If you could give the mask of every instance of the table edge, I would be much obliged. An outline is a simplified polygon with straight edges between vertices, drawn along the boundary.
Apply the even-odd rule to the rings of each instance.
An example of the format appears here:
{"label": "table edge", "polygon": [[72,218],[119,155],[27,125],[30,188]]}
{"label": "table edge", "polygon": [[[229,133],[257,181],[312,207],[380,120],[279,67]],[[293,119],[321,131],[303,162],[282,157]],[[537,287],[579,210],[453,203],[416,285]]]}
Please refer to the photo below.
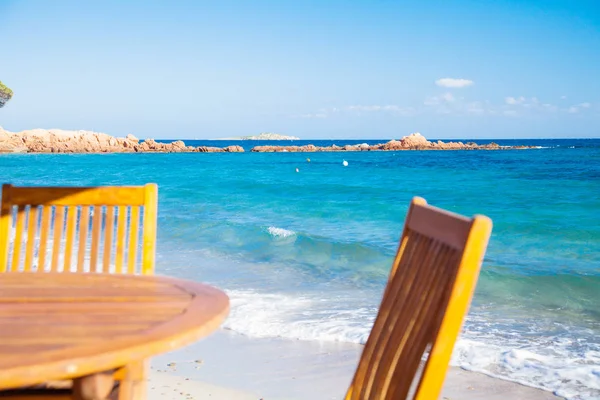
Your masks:
{"label": "table edge", "polygon": [[[51,380],[69,379],[94,373],[118,368],[132,362],[138,361],[188,345],[208,335],[217,329],[229,314],[229,297],[221,290],[203,283],[158,275],[109,275],[119,278],[166,282],[176,286],[194,296],[185,312],[166,322],[147,330],[144,342],[140,343],[140,337],[127,337],[99,344],[88,344],[53,350],[43,353],[40,359],[14,367],[0,370],[0,390],[15,388],[39,383]],[[200,326],[190,318],[186,318],[187,314],[205,311],[208,309],[215,313]],[[216,299],[215,304],[203,304],[196,296],[207,293]],[[88,273],[68,273],[72,275],[91,275]],[[36,272],[32,274],[49,274]]]}

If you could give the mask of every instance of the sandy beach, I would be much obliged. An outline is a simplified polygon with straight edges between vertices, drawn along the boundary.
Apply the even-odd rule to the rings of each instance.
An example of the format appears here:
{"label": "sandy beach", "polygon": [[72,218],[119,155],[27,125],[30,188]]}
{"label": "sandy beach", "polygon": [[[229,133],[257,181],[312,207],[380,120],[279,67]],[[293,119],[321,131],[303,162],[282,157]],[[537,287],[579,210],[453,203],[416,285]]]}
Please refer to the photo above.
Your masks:
{"label": "sandy beach", "polygon": [[[362,346],[345,343],[297,341],[281,339],[253,339],[225,330],[221,330],[211,336],[186,348],[153,358],[148,385],[149,400],[189,399],[236,400],[299,400],[304,399],[325,400],[342,399],[351,380]],[[449,371],[441,398],[449,400],[505,399],[542,400],[561,399],[548,392],[453,367]]]}

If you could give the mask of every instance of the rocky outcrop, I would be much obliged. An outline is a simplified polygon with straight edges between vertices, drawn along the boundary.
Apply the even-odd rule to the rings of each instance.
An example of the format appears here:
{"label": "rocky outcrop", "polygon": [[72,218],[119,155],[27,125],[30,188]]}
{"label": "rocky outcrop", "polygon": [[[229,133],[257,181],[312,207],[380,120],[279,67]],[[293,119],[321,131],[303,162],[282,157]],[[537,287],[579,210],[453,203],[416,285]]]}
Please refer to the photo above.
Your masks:
{"label": "rocky outcrop", "polygon": [[244,148],[238,145],[231,145],[233,146],[228,146],[223,149],[226,152],[244,152]]}
{"label": "rocky outcrop", "polygon": [[489,150],[512,149],[528,149],[533,147],[527,146],[501,147],[495,143],[480,145],[473,142],[466,143],[460,142],[444,142],[440,141],[434,142],[428,141],[424,136],[419,133],[414,133],[404,137],[400,140],[392,140],[386,143],[370,145],[365,143],[354,145],[346,145],[341,147],[336,145],[321,147],[310,144],[301,146],[256,146],[250,151],[255,152],[330,152],[353,151],[390,151],[413,150]]}
{"label": "rocky outcrop", "polygon": [[239,146],[229,146],[224,148],[212,147],[198,147],[188,146],[182,141],[176,141],[169,143],[157,142],[153,139],[148,139],[140,143],[139,139],[130,134],[123,138],[114,137],[103,133],[87,131],[70,131],[54,129],[47,130],[43,129],[28,130],[16,133],[6,131],[0,127],[0,152],[63,153],[129,153],[138,152],[149,153],[154,152],[158,153],[181,152],[244,152],[243,148]]}
{"label": "rocky outcrop", "polygon": [[169,143],[163,143],[157,142],[153,139],[147,139],[140,144],[138,144],[133,147],[135,152],[162,152],[160,153],[168,152],[189,152],[196,151],[194,147],[188,148],[183,141],[177,141]]}
{"label": "rocky outcrop", "polygon": [[224,149],[222,148],[216,147],[202,146],[201,146],[197,148],[198,153],[199,152],[224,152]]}
{"label": "rocky outcrop", "polygon": [[236,152],[234,153],[240,152],[244,152],[244,149],[240,146],[234,145],[236,146],[229,146],[222,148],[218,147],[200,146],[194,151],[201,152]]}

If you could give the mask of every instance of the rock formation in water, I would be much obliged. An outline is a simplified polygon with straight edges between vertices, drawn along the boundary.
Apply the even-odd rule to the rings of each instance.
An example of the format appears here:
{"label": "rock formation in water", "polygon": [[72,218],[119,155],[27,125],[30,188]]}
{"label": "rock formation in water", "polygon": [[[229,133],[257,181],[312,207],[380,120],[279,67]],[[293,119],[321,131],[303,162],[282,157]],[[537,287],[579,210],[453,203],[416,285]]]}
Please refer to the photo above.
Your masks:
{"label": "rock formation in water", "polygon": [[0,127],[0,152],[63,153],[107,153],[158,152],[162,153],[173,152],[244,152],[243,148],[239,146],[230,146],[222,148],[214,147],[200,147],[186,146],[183,141],[176,141],[169,143],[161,143],[149,138],[142,142],[133,135],[128,135],[124,138],[118,138],[103,133],[87,131],[71,131],[55,129],[34,129],[15,133],[7,131]]}
{"label": "rock formation in water", "polygon": [[495,143],[481,145],[471,142],[467,143],[459,142],[444,142],[440,141],[434,142],[429,141],[419,133],[413,133],[404,137],[400,140],[392,140],[386,143],[370,145],[365,143],[361,144],[339,146],[335,145],[323,147],[316,146],[311,144],[300,146],[272,146],[268,145],[262,146],[256,146],[250,151],[255,152],[327,152],[350,151],[386,151],[409,150],[488,150],[511,149],[519,149],[532,148],[525,146],[501,147]]}
{"label": "rock formation in water", "polygon": [[13,91],[9,88],[6,86],[0,81],[0,108],[1,108],[11,99],[13,95]]}

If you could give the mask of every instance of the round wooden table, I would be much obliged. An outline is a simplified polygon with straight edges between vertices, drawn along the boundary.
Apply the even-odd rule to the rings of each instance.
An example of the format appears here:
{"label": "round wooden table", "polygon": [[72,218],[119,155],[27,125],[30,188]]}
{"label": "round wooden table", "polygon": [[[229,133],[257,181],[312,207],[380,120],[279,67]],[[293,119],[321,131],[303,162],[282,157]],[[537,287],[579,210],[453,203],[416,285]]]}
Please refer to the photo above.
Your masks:
{"label": "round wooden table", "polygon": [[47,273],[0,273],[0,390],[21,387],[49,381],[93,376],[104,371],[112,371],[141,362],[149,357],[190,343],[216,330],[229,313],[229,299],[222,291],[203,284],[165,277],[107,274]]}

